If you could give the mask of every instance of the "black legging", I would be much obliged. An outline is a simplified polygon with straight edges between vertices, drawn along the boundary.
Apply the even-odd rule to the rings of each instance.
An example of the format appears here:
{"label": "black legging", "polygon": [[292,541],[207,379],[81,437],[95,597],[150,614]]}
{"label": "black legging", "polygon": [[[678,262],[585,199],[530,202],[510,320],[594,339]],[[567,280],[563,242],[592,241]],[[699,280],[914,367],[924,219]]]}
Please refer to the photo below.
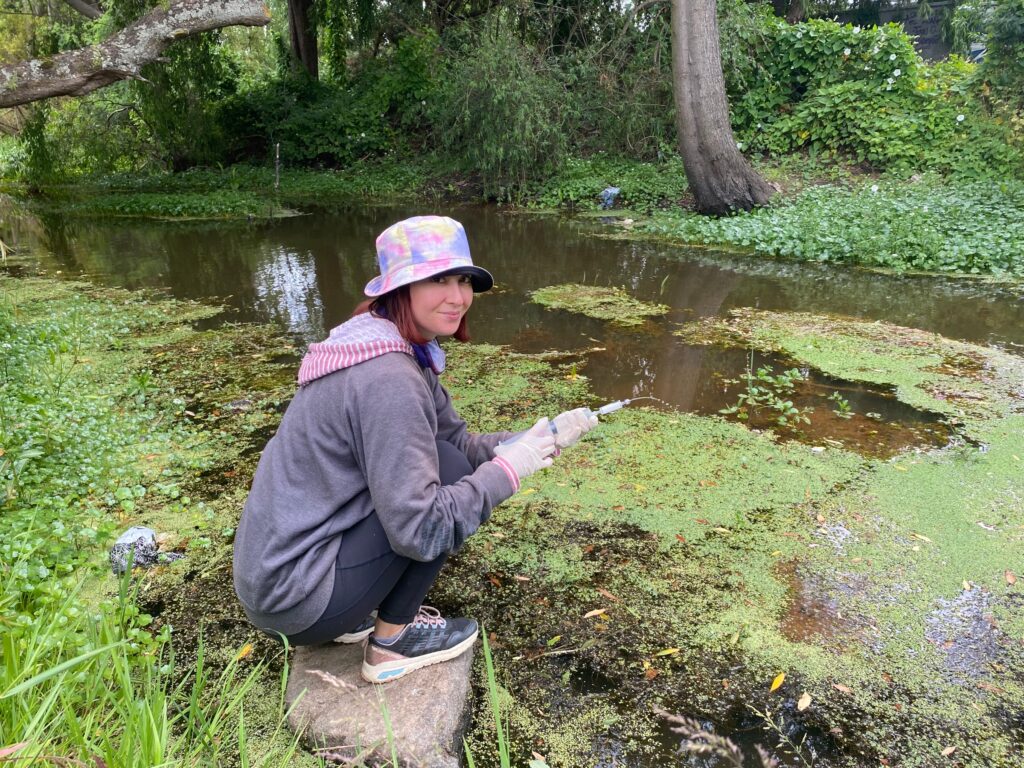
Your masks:
{"label": "black legging", "polygon": [[[342,634],[353,631],[375,608],[383,621],[395,624],[406,624],[412,621],[447,558],[445,554],[429,562],[416,561],[399,555],[392,550],[376,511],[343,533],[341,546],[336,559],[334,588],[327,607],[319,619],[311,627],[287,638],[292,645],[312,645],[326,642]],[[438,440],[437,444],[439,461],[439,478],[442,486],[453,484],[473,471],[467,457],[451,443]]]}

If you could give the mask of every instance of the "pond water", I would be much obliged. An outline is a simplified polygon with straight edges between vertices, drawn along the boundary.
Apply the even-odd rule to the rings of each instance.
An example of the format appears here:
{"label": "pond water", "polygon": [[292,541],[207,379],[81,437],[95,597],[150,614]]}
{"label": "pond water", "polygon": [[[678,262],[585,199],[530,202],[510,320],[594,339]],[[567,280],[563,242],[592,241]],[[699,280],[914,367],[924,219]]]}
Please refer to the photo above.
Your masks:
{"label": "pond water", "polygon": [[[742,307],[841,314],[897,323],[1024,353],[1024,289],[937,278],[890,276],[861,271],[772,262],[704,250],[596,236],[621,231],[593,220],[517,215],[488,206],[439,209],[372,207],[321,213],[260,223],[201,223],[66,219],[57,216],[13,218],[12,240],[20,259],[49,272],[87,276],[99,282],[133,288],[162,288],[179,298],[220,298],[236,310],[235,320],[276,322],[307,342],[321,339],[329,328],[345,320],[376,270],[373,246],[376,235],[395,220],[427,212],[450,214],[465,224],[476,262],[493,271],[498,289],[478,298],[470,317],[473,338],[529,352],[554,349],[582,352],[579,372],[590,378],[596,396],[608,400],[648,394],[686,412],[713,413],[737,401],[737,379],[750,364],[784,370],[787,361],[747,355],[744,351],[691,346],[670,335],[676,324]],[[911,411],[883,393],[824,379],[811,373],[797,402],[815,410],[803,431],[883,454],[915,443],[942,444],[947,434],[929,416]],[[529,291],[563,282],[622,287],[637,299],[669,305],[669,313],[634,332],[566,311],[546,309],[528,300]],[[856,417],[840,420],[825,397],[839,390]]]}

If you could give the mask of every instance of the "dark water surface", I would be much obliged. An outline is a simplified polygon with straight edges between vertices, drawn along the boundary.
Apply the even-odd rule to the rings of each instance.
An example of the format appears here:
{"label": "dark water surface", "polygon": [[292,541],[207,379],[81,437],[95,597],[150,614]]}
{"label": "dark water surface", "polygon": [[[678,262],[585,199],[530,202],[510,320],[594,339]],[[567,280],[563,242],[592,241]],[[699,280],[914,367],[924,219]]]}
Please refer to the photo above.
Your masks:
{"label": "dark water surface", "polygon": [[[376,270],[373,244],[377,234],[396,220],[423,213],[447,213],[465,223],[475,261],[494,272],[498,290],[478,298],[470,315],[473,340],[509,345],[522,351],[594,349],[579,371],[591,378],[594,392],[605,399],[651,394],[681,409],[707,414],[735,401],[737,395],[720,382],[743,371],[749,361],[744,352],[689,346],[670,335],[675,324],[741,307],[841,314],[896,323],[1024,353],[1024,290],[936,278],[887,276],[849,269],[780,263],[661,244],[595,237],[615,230],[590,221],[510,214],[492,207],[418,208],[370,207],[256,223],[169,223],[127,220],[14,219],[13,240],[21,257],[43,269],[131,288],[164,288],[178,298],[220,298],[237,310],[237,320],[275,321],[307,341],[319,340],[329,328],[345,320]],[[529,301],[527,293],[539,287],[571,282],[622,287],[638,299],[668,304],[671,313],[638,332],[619,330],[603,322],[564,311],[550,311]],[[884,395],[846,386],[844,394],[857,414],[878,413],[887,421],[926,422]],[[833,392],[832,383],[813,378],[807,389]],[[778,371],[784,362],[757,358],[754,366],[772,362]],[[839,419],[823,431],[842,432]]]}

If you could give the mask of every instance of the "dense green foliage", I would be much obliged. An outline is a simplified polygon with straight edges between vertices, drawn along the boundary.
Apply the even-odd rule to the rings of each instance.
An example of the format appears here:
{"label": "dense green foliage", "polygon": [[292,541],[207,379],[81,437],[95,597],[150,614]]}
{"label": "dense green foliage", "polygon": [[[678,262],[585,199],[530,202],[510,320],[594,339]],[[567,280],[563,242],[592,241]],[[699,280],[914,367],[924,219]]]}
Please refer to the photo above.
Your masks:
{"label": "dense green foliage", "polygon": [[753,212],[720,219],[710,219],[692,215],[661,214],[651,225],[652,231],[689,241],[737,247],[766,255],[799,260],[850,264],[901,270],[916,270],[999,275],[1024,275],[1024,184],[1016,181],[964,183],[952,186],[935,179],[915,184],[883,183],[853,187],[831,186],[811,187],[788,201]]}
{"label": "dense green foliage", "polygon": [[1010,132],[984,115],[981,102],[970,92],[971,66],[955,59],[930,66],[921,61],[909,38],[896,24],[866,29],[819,20],[791,25],[762,11],[757,24],[740,27],[739,37],[748,45],[751,54],[742,65],[729,70],[734,125],[743,147],[779,155],[799,149],[848,157],[876,168],[907,172],[933,170],[979,176],[1021,172],[1021,155],[1010,145]]}
{"label": "dense green foliage", "polygon": [[[555,7],[497,7],[482,15],[467,6],[399,6],[386,13],[367,3],[318,2],[316,19],[322,40],[321,80],[295,74],[287,47],[284,1],[274,0],[275,19],[267,30],[210,33],[172,45],[164,62],[146,68],[146,82],[122,83],[78,100],[66,100],[36,111],[25,125],[20,147],[0,139],[0,177],[18,178],[39,189],[60,180],[107,173],[244,163],[272,165],[278,149],[285,167],[343,169],[373,158],[433,156],[435,165],[472,181],[489,197],[519,197],[540,187],[543,202],[579,200],[572,188],[586,168],[568,158],[616,157],[654,163],[676,154],[667,6],[644,6],[624,12],[602,4]],[[792,25],[773,15],[769,4],[719,3],[723,61],[736,136],[744,151],[779,157],[798,151],[906,175],[925,171],[984,178],[1019,174],[1024,121],[1020,116],[1021,0],[981,2],[961,37],[985,33],[990,53],[980,68],[956,59],[933,65],[924,64],[899,26],[861,27],[816,19]],[[147,0],[115,0],[108,15],[94,24],[58,13],[29,37],[17,36],[26,52],[47,53],[96,39],[144,11]],[[633,194],[641,207],[678,198],[677,194]]]}
{"label": "dense green foliage", "polygon": [[676,154],[660,162],[639,162],[597,154],[585,159],[568,159],[559,173],[526,189],[534,205],[545,208],[566,207],[572,209],[594,210],[600,203],[599,193],[605,188],[614,187],[621,189],[616,205],[635,211],[645,212],[667,205],[679,204],[686,192],[687,186],[681,159]]}
{"label": "dense green foliage", "polygon": [[229,662],[221,676],[212,678],[200,648],[197,666],[187,672],[175,666],[169,625],[154,635],[147,627],[152,619],[137,607],[130,578],[122,578],[119,591],[103,556],[112,536],[140,506],[185,508],[192,502],[181,494],[180,477],[204,464],[202,444],[180,419],[184,400],[159,405],[150,372],[132,363],[130,334],[151,333],[178,317],[196,319],[210,314],[209,309],[160,307],[122,295],[85,296],[86,286],[40,289],[39,284],[6,280],[0,283],[0,342],[4,363],[0,370],[0,601],[4,619],[0,624],[0,745],[20,744],[11,760],[65,761],[127,766],[219,764],[245,753],[244,764],[272,764],[295,750],[286,738],[283,753],[255,757],[248,747],[241,705],[265,668]]}
{"label": "dense green foliage", "polygon": [[567,98],[557,72],[549,69],[544,61],[501,25],[499,16],[455,61],[441,88],[439,102],[433,114],[438,144],[460,160],[464,170],[480,173],[486,190],[501,197],[510,197],[510,189],[524,184],[527,180],[547,177],[560,166],[567,148],[565,103]]}

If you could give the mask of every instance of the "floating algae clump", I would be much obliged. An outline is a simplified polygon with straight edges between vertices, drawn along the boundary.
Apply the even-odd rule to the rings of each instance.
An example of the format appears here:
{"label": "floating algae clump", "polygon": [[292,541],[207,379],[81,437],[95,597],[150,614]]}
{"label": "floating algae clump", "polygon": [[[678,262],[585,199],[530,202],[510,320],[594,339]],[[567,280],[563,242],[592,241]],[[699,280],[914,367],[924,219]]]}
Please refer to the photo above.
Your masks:
{"label": "floating algae clump", "polygon": [[646,303],[633,298],[620,288],[612,287],[587,286],[579,284],[565,284],[538,289],[530,294],[533,301],[546,307],[556,309],[563,309],[628,327],[640,325],[644,322],[644,318],[663,315],[670,309],[665,305]]}

